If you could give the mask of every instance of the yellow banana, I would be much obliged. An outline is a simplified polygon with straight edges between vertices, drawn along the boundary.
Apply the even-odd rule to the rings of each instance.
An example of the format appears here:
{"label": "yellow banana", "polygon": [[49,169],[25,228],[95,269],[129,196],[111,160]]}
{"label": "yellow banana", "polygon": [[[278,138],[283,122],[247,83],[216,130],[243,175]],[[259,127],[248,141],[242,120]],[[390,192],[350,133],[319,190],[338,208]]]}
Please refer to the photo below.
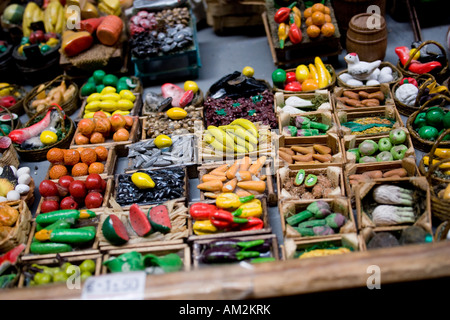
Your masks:
{"label": "yellow banana", "polygon": [[255,148],[253,147],[255,146],[244,139],[237,135],[233,129],[229,129],[225,131],[234,138],[235,143],[237,146],[241,146],[245,148],[246,152],[253,152]]}
{"label": "yellow banana", "polygon": [[61,5],[61,8],[59,9],[57,21],[55,27],[55,33],[57,33],[62,34],[64,30],[65,18],[64,8]]}
{"label": "yellow banana", "polygon": [[234,149],[230,149],[228,148],[223,144],[218,141],[211,133],[207,132],[204,137],[205,142],[211,146],[216,150],[223,152],[230,151],[230,152],[234,152]]}
{"label": "yellow banana", "polygon": [[228,134],[223,130],[218,128],[218,127],[211,125],[207,127],[208,132],[215,137],[215,139],[222,143],[224,145],[233,150],[234,150],[234,139]]}
{"label": "yellow banana", "polygon": [[246,141],[250,142],[251,144],[256,145],[258,144],[258,138],[252,134],[248,129],[247,131],[244,127],[234,124],[236,125],[231,125],[231,129],[234,130],[234,134],[235,134],[240,137]]}
{"label": "yellow banana", "polygon": [[54,28],[52,24],[50,5],[50,3],[44,11],[44,23],[45,31],[48,32],[54,32]]}
{"label": "yellow banana", "polygon": [[257,138],[259,137],[259,134],[257,129],[254,123],[247,119],[240,118],[235,120],[230,124],[235,125],[239,125],[250,132],[251,134]]}
{"label": "yellow banana", "polygon": [[315,66],[318,74],[319,82],[319,88],[323,88],[329,84],[329,78],[327,74],[327,71],[320,57],[315,56]]}
{"label": "yellow banana", "polygon": [[35,2],[29,2],[25,8],[25,11],[24,11],[22,23],[23,35],[28,37],[31,33],[30,24],[32,22],[34,22],[34,15],[37,9],[38,10],[40,11],[40,9]]}

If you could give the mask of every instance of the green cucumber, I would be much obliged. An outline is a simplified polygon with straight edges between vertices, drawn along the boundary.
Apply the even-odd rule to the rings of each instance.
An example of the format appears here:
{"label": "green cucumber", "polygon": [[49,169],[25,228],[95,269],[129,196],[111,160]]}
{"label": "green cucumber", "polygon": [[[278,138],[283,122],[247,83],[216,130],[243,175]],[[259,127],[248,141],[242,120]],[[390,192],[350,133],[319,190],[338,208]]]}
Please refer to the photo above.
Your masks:
{"label": "green cucumber", "polygon": [[317,226],[322,226],[326,225],[327,221],[324,219],[316,219],[314,220],[310,220],[302,222],[298,225],[298,228],[311,228]]}
{"label": "green cucumber", "polygon": [[49,240],[55,242],[70,243],[75,244],[87,242],[92,241],[95,237],[95,227],[87,227],[72,229],[55,229],[51,231]]}
{"label": "green cucumber", "polygon": [[286,221],[289,225],[294,226],[292,225],[297,225],[302,222],[308,219],[313,217],[313,213],[307,210],[305,210],[301,212],[287,218],[286,217]]}
{"label": "green cucumber", "polygon": [[44,243],[36,241],[35,241],[30,244],[30,252],[36,254],[40,254],[59,253],[72,251],[72,247],[70,244],[62,243],[56,243],[48,242]]}
{"label": "green cucumber", "polygon": [[84,210],[69,209],[65,210],[59,210],[40,214],[36,216],[36,221],[39,225],[44,226],[54,223],[61,219],[68,218],[72,218],[76,221],[81,218],[92,218],[96,216],[95,212],[88,210]]}
{"label": "green cucumber", "polygon": [[52,224],[45,227],[39,224],[37,224],[36,229],[36,231],[39,231],[43,229],[49,230],[58,229],[68,229],[75,223],[75,219],[71,218],[66,218],[68,219],[60,219]]}
{"label": "green cucumber", "polygon": [[300,233],[301,236],[313,236],[315,235],[313,229],[311,228],[306,228],[294,227],[295,230]]}

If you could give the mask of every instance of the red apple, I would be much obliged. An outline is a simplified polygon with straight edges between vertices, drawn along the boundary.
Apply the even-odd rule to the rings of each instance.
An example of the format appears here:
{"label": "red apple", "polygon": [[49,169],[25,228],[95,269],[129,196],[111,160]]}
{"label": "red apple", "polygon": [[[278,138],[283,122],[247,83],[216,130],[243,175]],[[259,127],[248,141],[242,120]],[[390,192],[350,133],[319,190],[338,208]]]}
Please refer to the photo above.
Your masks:
{"label": "red apple", "polygon": [[84,181],[78,180],[74,180],[74,181],[70,183],[69,190],[70,194],[74,197],[77,198],[83,198],[85,197],[87,193],[87,189],[85,184]]}
{"label": "red apple", "polygon": [[36,39],[38,43],[45,42],[45,33],[41,30],[37,30],[33,33],[35,33]]}
{"label": "red apple", "polygon": [[40,213],[45,213],[55,211],[60,209],[59,203],[58,201],[50,200],[44,200],[41,205],[40,211],[42,212]]}
{"label": "red apple", "polygon": [[39,187],[39,191],[41,196],[45,197],[54,196],[59,196],[59,192],[56,183],[50,180],[44,180],[40,183]]}
{"label": "red apple", "polygon": [[78,204],[73,197],[69,196],[67,196],[61,200],[60,207],[62,209],[78,209],[79,205]]}
{"label": "red apple", "polygon": [[89,174],[86,179],[85,184],[87,189],[90,190],[97,190],[101,191],[102,187],[102,182],[103,180],[99,174]]}
{"label": "red apple", "polygon": [[75,180],[74,179],[72,176],[66,175],[59,178],[58,183],[59,185],[68,189],[70,185],[71,182]]}
{"label": "red apple", "polygon": [[103,197],[101,193],[97,192],[90,192],[85,198],[85,204],[87,209],[97,208],[101,207],[101,206],[103,202]]}

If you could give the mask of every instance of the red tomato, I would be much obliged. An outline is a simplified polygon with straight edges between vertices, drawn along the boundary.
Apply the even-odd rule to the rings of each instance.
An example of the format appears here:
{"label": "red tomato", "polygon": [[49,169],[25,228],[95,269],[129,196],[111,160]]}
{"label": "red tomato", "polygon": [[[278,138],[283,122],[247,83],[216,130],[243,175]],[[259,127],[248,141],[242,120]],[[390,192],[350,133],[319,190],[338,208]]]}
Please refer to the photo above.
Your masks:
{"label": "red tomato", "polygon": [[286,83],[290,83],[291,82],[296,81],[296,77],[295,72],[287,72],[286,75]]}
{"label": "red tomato", "polygon": [[284,88],[284,90],[291,91],[301,91],[302,89],[302,88],[301,84],[297,81],[293,81],[291,82],[286,84]]}

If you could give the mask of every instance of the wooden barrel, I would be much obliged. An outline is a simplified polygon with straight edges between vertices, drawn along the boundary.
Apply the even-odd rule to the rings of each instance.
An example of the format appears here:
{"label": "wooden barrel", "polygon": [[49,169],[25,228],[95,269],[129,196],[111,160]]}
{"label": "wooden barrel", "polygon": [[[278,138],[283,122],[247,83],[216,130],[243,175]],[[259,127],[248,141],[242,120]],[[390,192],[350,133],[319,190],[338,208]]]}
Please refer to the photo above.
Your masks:
{"label": "wooden barrel", "polygon": [[346,43],[346,48],[348,52],[356,52],[358,55],[360,60],[370,62],[377,60],[384,60],[387,46],[387,32],[385,19],[381,16],[374,18],[380,20],[369,20],[373,19],[372,14],[362,13],[352,17],[349,24],[349,29],[347,30]]}

